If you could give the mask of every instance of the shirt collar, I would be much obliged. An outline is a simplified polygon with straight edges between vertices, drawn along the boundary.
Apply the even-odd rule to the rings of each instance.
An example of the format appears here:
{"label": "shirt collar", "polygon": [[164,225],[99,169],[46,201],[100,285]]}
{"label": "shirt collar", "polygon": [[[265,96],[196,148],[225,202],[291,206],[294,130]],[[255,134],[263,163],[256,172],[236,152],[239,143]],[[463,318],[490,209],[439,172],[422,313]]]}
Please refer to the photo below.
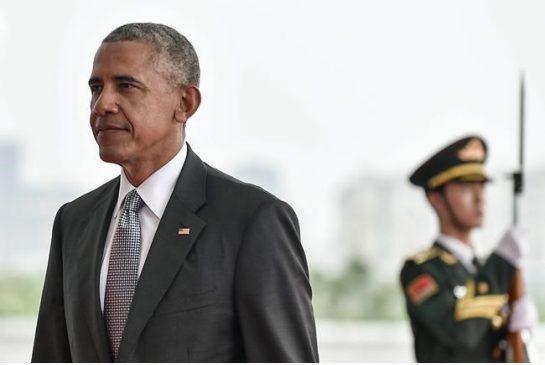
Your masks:
{"label": "shirt collar", "polygon": [[472,260],[476,257],[474,249],[471,244],[467,244],[453,237],[444,234],[440,234],[437,241],[447,249],[458,258],[465,267],[471,272],[475,271],[475,268]]}
{"label": "shirt collar", "polygon": [[121,170],[119,194],[114,211],[114,217],[118,215],[122,203],[127,193],[135,189],[146,205],[158,219],[161,219],[167,204],[174,189],[178,177],[187,157],[187,144],[184,142],[180,151],[168,162],[158,170],[151,175],[141,184],[136,188],[129,182],[122,168]]}

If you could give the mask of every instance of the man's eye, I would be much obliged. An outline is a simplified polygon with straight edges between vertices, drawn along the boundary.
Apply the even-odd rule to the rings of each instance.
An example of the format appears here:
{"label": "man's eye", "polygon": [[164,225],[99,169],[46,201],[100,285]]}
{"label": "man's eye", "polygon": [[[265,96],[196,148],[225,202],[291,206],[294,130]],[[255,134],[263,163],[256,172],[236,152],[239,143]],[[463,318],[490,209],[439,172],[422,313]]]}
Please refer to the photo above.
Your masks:
{"label": "man's eye", "polygon": [[101,91],[102,87],[99,85],[90,85],[90,89],[92,94],[95,94]]}
{"label": "man's eye", "polygon": [[119,86],[120,89],[127,90],[137,87],[135,85],[128,83],[120,83]]}

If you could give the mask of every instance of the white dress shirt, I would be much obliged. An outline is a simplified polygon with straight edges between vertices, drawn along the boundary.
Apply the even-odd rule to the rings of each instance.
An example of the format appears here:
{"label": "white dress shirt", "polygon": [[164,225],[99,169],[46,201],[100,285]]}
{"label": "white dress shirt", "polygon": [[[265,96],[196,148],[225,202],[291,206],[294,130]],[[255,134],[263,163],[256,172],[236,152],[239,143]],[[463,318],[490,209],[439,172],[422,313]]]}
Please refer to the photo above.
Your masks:
{"label": "white dress shirt", "polygon": [[104,309],[104,301],[109,261],[113,238],[118,222],[122,203],[127,193],[133,189],[136,189],[145,204],[138,214],[141,225],[141,250],[138,275],[140,275],[152,243],[152,241],[167,204],[171,196],[181,170],[185,162],[187,154],[187,146],[185,141],[180,151],[166,164],[150,176],[136,188],[129,182],[122,169],[120,177],[120,187],[117,202],[114,209],[105,243],[100,279],[100,294],[101,308]]}
{"label": "white dress shirt", "polygon": [[440,234],[436,240],[458,258],[464,267],[472,274],[476,274],[477,270],[473,262],[473,260],[476,256],[473,246],[470,244],[465,243],[453,237],[444,234]]}

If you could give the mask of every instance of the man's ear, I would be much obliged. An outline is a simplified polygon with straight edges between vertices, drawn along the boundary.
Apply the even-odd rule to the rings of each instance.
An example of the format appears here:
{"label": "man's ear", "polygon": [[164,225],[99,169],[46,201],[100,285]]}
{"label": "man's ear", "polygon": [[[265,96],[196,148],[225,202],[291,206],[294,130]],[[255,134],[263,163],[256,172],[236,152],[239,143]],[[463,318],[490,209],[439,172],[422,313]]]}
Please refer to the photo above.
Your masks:
{"label": "man's ear", "polygon": [[201,101],[201,97],[200,90],[194,86],[191,85],[187,86],[182,86],[180,90],[180,102],[178,107],[175,113],[175,118],[179,123],[185,124],[188,119],[194,114],[200,105]]}
{"label": "man's ear", "polygon": [[426,191],[426,196],[431,205],[436,212],[439,213],[442,211],[443,207],[443,196],[441,192],[437,191]]}

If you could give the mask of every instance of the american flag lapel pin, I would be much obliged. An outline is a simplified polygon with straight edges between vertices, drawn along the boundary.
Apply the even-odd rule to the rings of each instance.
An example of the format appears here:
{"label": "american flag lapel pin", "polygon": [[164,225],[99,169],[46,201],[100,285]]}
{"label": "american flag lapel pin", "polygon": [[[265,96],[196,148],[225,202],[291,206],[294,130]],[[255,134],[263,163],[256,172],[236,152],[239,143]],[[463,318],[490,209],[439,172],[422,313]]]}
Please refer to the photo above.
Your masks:
{"label": "american flag lapel pin", "polygon": [[183,236],[189,235],[190,233],[190,228],[184,227],[178,229],[178,235]]}

